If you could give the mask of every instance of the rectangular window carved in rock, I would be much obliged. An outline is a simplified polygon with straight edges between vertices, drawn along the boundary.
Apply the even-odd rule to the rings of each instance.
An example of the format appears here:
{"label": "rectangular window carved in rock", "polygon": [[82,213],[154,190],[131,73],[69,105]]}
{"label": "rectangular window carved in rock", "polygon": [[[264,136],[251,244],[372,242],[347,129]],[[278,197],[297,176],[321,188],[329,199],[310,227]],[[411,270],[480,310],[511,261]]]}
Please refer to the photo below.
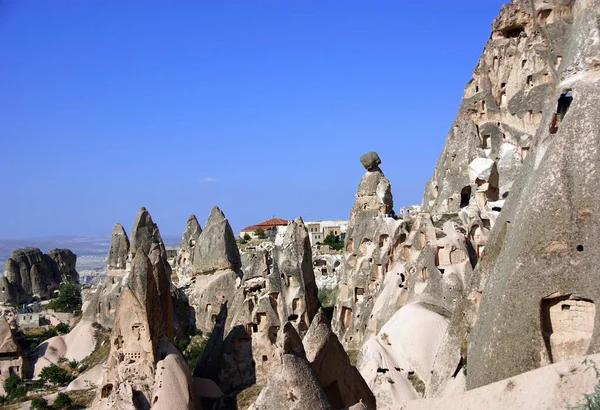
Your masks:
{"label": "rectangular window carved in rock", "polygon": [[569,295],[566,296],[542,299],[540,309],[540,322],[545,351],[551,364],[586,354],[593,332],[595,316],[595,304],[590,300],[575,298]]}

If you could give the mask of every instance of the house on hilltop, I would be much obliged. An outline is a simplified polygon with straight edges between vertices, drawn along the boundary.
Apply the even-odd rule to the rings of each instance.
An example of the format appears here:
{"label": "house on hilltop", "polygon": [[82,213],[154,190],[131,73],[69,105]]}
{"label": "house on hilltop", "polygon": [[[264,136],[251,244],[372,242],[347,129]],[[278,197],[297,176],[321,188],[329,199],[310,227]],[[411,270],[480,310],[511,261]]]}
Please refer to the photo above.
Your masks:
{"label": "house on hilltop", "polygon": [[281,218],[274,217],[259,223],[244,228],[239,232],[239,237],[242,238],[247,234],[252,238],[256,238],[255,231],[261,229],[265,232],[265,236],[269,238],[275,238],[278,231],[278,227],[287,227],[289,221]]}

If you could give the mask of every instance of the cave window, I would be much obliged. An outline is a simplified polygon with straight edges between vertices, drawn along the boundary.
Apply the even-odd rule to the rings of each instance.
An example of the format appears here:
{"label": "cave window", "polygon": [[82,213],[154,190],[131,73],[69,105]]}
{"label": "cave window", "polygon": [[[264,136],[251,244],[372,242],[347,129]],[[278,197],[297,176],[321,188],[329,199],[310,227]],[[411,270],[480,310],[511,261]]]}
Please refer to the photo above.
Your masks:
{"label": "cave window", "polygon": [[533,75],[528,75],[526,81],[527,86],[533,87]]}
{"label": "cave window", "polygon": [[486,149],[490,149],[491,147],[491,135],[487,134],[482,136],[482,148]]}
{"label": "cave window", "polygon": [[426,282],[429,276],[427,267],[423,267],[422,270],[422,280]]}
{"label": "cave window", "polygon": [[505,38],[518,38],[524,31],[524,27],[520,26],[515,26],[517,27],[512,27],[504,30],[503,33]]}
{"label": "cave window", "polygon": [[189,245],[192,249],[196,244],[196,243],[195,239],[190,239],[189,244]]}
{"label": "cave window", "polygon": [[363,302],[364,298],[364,288],[357,288],[359,287],[355,288],[355,301],[358,302]]}
{"label": "cave window", "polygon": [[470,200],[471,194],[471,187],[469,186],[465,186],[461,191],[461,197],[460,208],[464,208],[464,207],[468,206]]}
{"label": "cave window", "polygon": [[557,133],[560,123],[563,119],[569,109],[573,99],[572,90],[567,90],[563,93],[562,93],[558,100],[556,113],[554,113],[550,124],[549,131],[552,134]]}
{"label": "cave window", "polygon": [[522,160],[526,160],[525,159],[528,153],[529,149],[529,147],[521,147],[521,156]]}

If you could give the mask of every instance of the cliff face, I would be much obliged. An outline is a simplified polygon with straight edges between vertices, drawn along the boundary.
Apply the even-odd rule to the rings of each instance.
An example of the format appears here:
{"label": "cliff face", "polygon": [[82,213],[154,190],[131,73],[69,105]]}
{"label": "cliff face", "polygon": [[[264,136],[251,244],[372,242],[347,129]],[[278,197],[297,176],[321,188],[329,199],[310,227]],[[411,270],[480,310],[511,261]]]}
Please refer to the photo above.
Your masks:
{"label": "cliff face", "polygon": [[600,296],[600,285],[596,278],[598,256],[594,243],[598,240],[599,158],[598,81],[600,74],[599,22],[600,2],[579,0],[527,1],[516,0],[503,6],[492,26],[492,33],[464,93],[464,97],[432,178],[427,184],[423,199],[423,208],[438,213],[458,213],[469,241],[480,258],[468,287],[458,302],[435,361],[428,396],[439,395],[458,364],[468,362],[466,385],[469,389],[493,383],[542,366],[597,352],[600,348],[600,318],[595,313],[595,302]]}
{"label": "cliff face", "polygon": [[45,254],[36,248],[23,248],[14,250],[6,261],[4,275],[2,279],[2,291],[0,295],[0,302],[13,304],[29,302],[35,298],[39,300],[49,298],[58,287],[62,281],[69,281],[78,282],[79,276],[75,268],[76,264],[76,255],[68,249],[54,249]]}
{"label": "cliff face", "polygon": [[[480,192],[491,201],[507,198],[525,159],[532,148],[535,134],[543,120],[543,109],[549,96],[554,93],[554,83],[564,65],[563,61],[568,52],[565,41],[571,26],[571,1],[563,0],[545,1],[514,0],[511,4],[504,5],[498,17],[493,21],[491,35],[473,72],[472,79],[467,83],[457,115],[447,136],[445,145],[435,167],[433,176],[427,184],[423,198],[423,210],[444,213],[455,213],[468,204],[470,199]],[[481,181],[472,180],[469,175],[469,165],[477,158],[493,160],[495,164],[497,175],[488,187],[481,188]]]}
{"label": "cliff face", "polygon": [[[600,351],[600,316],[596,314],[595,302],[600,300],[600,283],[597,279],[599,252],[596,246],[600,235],[600,178],[600,115],[599,95],[600,62],[599,27],[600,1],[576,1],[570,2],[545,2],[544,9],[526,9],[535,20],[538,30],[553,39],[553,52],[545,55],[546,60],[563,56],[546,85],[539,125],[528,155],[489,241],[494,247],[494,252],[486,253],[479,272],[482,295],[477,321],[469,339],[469,366],[467,386],[473,388],[494,382],[548,364]],[[561,38],[553,37],[556,32],[564,33]]]}

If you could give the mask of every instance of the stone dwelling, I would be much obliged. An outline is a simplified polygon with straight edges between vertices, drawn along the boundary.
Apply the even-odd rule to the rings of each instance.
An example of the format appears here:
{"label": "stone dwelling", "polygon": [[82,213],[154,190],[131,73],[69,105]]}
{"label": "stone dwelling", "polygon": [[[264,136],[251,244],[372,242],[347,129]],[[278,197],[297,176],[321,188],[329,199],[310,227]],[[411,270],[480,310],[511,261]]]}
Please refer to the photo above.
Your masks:
{"label": "stone dwelling", "polygon": [[243,238],[247,233],[252,239],[256,238],[255,231],[259,229],[264,230],[266,236],[271,239],[274,239],[278,232],[278,227],[286,227],[290,221],[277,217],[273,217],[269,219],[261,222],[257,224],[248,226],[242,229],[239,234],[239,238]]}

